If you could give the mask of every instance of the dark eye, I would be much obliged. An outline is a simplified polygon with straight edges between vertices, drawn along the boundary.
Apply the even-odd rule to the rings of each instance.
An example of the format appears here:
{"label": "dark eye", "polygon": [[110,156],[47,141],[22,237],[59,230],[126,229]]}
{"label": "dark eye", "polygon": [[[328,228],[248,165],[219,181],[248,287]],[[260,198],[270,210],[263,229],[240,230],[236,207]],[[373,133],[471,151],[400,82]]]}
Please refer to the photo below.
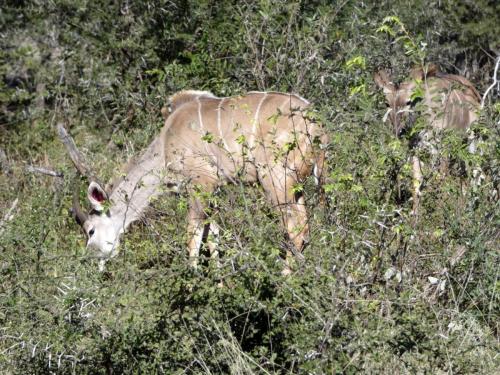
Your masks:
{"label": "dark eye", "polygon": [[94,228],[93,228],[89,230],[88,235],[90,237],[92,237],[95,231]]}

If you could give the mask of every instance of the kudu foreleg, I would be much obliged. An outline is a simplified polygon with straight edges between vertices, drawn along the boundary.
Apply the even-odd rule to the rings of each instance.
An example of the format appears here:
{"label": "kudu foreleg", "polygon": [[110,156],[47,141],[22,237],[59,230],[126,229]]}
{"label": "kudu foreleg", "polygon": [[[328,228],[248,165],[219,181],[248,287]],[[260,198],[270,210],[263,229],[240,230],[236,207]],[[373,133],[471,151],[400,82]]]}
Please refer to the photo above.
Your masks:
{"label": "kudu foreleg", "polygon": [[285,263],[285,267],[282,273],[285,275],[291,274],[291,264],[296,257],[300,259],[302,256],[301,251],[309,239],[309,229],[304,197],[300,196],[296,202],[291,202],[287,203],[285,212],[283,213],[284,225],[287,231],[290,242],[291,240],[296,251],[295,254],[291,251],[287,249]]}
{"label": "kudu foreleg", "polygon": [[423,180],[422,167],[422,163],[418,157],[415,154],[412,158],[412,179],[413,189],[412,193],[413,197],[413,206],[412,215],[417,216],[420,203],[421,191]]}
{"label": "kudu foreleg", "polygon": [[192,267],[197,268],[200,251],[205,235],[207,225],[206,221],[207,215],[203,206],[198,199],[191,199],[188,214],[188,228],[187,226],[188,244],[189,260]]}
{"label": "kudu foreleg", "polygon": [[[282,224],[286,231],[289,239],[292,243],[295,251],[287,249],[286,254],[286,258],[284,264],[283,275],[287,275],[291,273],[291,266],[296,257],[302,257],[301,252],[305,244],[308,240],[309,230],[304,196],[301,196],[296,199],[293,189],[297,181],[294,178],[286,177],[281,180],[277,178],[278,174],[269,174],[260,181],[265,191],[268,198],[275,206],[279,213]],[[275,177],[274,180],[271,176]]]}
{"label": "kudu foreleg", "polygon": [[217,266],[220,266],[219,259],[219,253],[218,249],[220,228],[215,222],[210,222],[209,219],[206,206],[198,199],[191,199],[191,202],[188,214],[188,227],[187,231],[189,240],[188,241],[188,249],[191,266],[196,269],[198,264],[201,248],[205,242],[209,250],[211,258],[217,261]]}
{"label": "kudu foreleg", "polygon": [[218,225],[214,222],[210,222],[209,227],[208,234],[206,242],[210,252],[210,257],[217,262],[217,267],[220,267],[219,254],[219,249],[220,229]]}

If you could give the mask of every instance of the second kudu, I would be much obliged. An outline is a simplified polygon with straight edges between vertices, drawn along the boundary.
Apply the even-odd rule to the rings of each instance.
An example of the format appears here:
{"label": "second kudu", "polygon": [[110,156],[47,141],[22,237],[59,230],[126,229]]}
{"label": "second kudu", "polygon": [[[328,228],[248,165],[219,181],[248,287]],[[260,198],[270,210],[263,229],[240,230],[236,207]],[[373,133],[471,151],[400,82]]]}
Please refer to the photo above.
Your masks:
{"label": "second kudu", "polygon": [[[207,233],[217,234],[219,230],[216,223],[208,218],[206,203],[194,190],[211,193],[219,186],[225,183],[257,182],[261,185],[269,203],[277,210],[289,238],[298,252],[302,249],[308,237],[308,224],[304,196],[295,194],[296,186],[313,174],[319,183],[323,171],[326,146],[328,139],[322,128],[307,116],[308,101],[296,95],[271,92],[251,92],[242,96],[219,98],[208,92],[196,91],[183,91],[170,97],[170,111],[164,108],[162,112],[165,119],[165,125],[142,155],[127,166],[123,177],[106,189],[93,177],[88,187],[88,200],[92,208],[89,214],[82,209],[75,194],[73,202],[73,211],[76,219],[86,233],[88,249],[94,252],[97,257],[105,259],[116,255],[121,234],[126,231],[130,224],[140,218],[152,199],[167,189],[173,190],[185,185],[189,196],[188,229],[188,250],[192,265],[196,266],[202,244],[206,241],[212,256],[218,253],[215,244],[207,240]],[[292,252],[288,250],[284,274],[289,272],[289,262]],[[80,169],[78,158],[72,157],[74,164]],[[65,142],[71,154],[71,142]]]}
{"label": "second kudu", "polygon": [[[461,76],[443,73],[439,72],[436,66],[432,64],[424,68],[419,67],[412,70],[408,79],[398,85],[394,84],[386,71],[382,70],[374,75],[374,80],[383,90],[388,107],[387,115],[391,122],[396,136],[400,135],[403,130],[409,130],[415,120],[415,108],[418,102],[421,109],[420,114],[425,117],[431,131],[426,131],[420,134],[416,147],[420,146],[427,140],[432,143],[432,131],[446,129],[466,129],[476,120],[480,102],[480,96],[470,81]],[[412,169],[414,185],[413,192],[413,213],[417,213],[421,192],[421,188],[423,181],[422,164],[416,154],[412,158]]]}

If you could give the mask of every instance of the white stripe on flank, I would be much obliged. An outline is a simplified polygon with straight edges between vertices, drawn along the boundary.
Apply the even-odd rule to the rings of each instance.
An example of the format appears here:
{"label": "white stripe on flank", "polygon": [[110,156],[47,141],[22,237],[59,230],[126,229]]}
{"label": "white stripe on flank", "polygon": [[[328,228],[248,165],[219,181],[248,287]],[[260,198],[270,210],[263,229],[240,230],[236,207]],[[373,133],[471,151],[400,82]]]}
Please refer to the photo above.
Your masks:
{"label": "white stripe on flank", "polygon": [[254,147],[255,142],[257,127],[257,125],[259,121],[259,115],[261,107],[263,103],[267,96],[267,93],[264,93],[264,94],[258,105],[254,116],[252,130],[251,137],[249,141],[249,147],[251,151]]}
{"label": "white stripe on flank", "polygon": [[199,97],[196,98],[196,99],[198,103],[198,115],[199,119],[200,127],[203,133],[204,130],[204,127],[202,119],[201,110],[201,102]]}
{"label": "white stripe on flank", "polygon": [[[206,135],[206,131],[203,123],[201,111],[201,104],[200,97],[197,97],[196,99],[198,103],[198,115],[201,133],[202,133],[202,136]],[[204,148],[205,148],[206,156],[212,160],[212,163],[215,163],[215,159],[214,155],[210,151],[208,142],[203,142]]]}
{"label": "white stripe on flank", "polygon": [[219,135],[224,144],[224,146],[226,150],[226,152],[229,152],[229,147],[224,137],[223,136],[221,126],[221,108],[223,103],[226,98],[222,98],[219,103],[217,109],[217,126],[219,133]]}
{"label": "white stripe on flank", "polygon": [[219,102],[217,109],[217,126],[219,133],[219,135],[222,139],[222,134],[220,124],[220,117],[221,119],[220,113],[222,104],[225,99],[226,98],[222,98]]}

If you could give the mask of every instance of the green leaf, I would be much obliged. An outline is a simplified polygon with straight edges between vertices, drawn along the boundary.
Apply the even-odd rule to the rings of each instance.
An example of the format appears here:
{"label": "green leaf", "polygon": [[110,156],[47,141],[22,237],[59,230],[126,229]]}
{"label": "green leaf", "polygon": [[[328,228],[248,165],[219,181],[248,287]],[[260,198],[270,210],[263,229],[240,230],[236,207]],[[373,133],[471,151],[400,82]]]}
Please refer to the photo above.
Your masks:
{"label": "green leaf", "polygon": [[236,138],[236,143],[241,145],[245,143],[246,141],[246,137],[242,134],[240,135]]}
{"label": "green leaf", "polygon": [[350,59],[346,62],[346,66],[348,70],[352,69],[357,68],[365,69],[366,67],[366,61],[364,57],[359,55]]}
{"label": "green leaf", "polygon": [[214,139],[214,135],[212,133],[208,132],[203,136],[201,138],[202,140],[208,143],[213,143]]}

